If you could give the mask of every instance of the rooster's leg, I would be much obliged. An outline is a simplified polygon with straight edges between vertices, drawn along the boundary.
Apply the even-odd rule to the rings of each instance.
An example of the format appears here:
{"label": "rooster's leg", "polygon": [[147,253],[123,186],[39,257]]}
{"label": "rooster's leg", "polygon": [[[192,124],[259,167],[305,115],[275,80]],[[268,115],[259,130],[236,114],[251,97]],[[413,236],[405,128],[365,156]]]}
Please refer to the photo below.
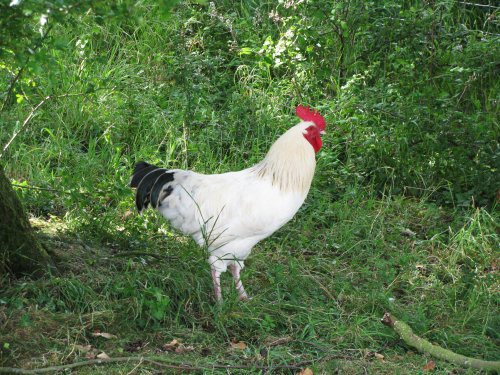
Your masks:
{"label": "rooster's leg", "polygon": [[216,300],[220,303],[223,301],[222,296],[220,282],[220,277],[221,273],[219,272],[214,268],[212,268],[211,272],[213,281],[214,289]]}
{"label": "rooster's leg", "polygon": [[228,266],[231,272],[234,279],[236,288],[238,292],[240,300],[248,300],[249,298],[247,294],[244,289],[243,285],[240,278],[240,272],[241,268],[240,266],[235,264],[232,264]]}

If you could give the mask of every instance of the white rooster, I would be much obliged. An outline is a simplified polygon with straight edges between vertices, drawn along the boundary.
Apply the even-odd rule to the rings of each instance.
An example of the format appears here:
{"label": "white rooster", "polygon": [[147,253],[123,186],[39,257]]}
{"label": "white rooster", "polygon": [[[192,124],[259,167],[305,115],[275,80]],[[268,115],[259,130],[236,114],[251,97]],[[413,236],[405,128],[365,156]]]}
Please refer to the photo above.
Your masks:
{"label": "white rooster", "polygon": [[156,209],[177,229],[193,238],[197,244],[207,248],[216,298],[221,303],[222,297],[219,276],[229,268],[233,276],[240,299],[248,299],[240,278],[240,272],[254,245],[272,234],[290,220],[302,205],[308,193],[313,177],[316,163],[315,156],[322,146],[321,134],[325,131],[325,121],[319,113],[303,106],[297,106],[296,113],[302,121],[283,134],[272,146],[264,159],[256,165],[242,171],[219,174],[206,175],[187,170],[169,170],[141,162],[136,165],[131,182],[131,187],[136,188],[136,205],[139,213],[150,205]]}

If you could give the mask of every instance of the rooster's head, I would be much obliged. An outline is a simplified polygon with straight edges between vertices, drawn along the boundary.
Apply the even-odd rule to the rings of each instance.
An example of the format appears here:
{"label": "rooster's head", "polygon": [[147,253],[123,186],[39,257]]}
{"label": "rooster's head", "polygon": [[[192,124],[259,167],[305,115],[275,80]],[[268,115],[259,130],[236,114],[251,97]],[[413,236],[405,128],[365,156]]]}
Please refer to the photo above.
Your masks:
{"label": "rooster's head", "polygon": [[321,149],[322,145],[321,135],[325,133],[325,121],[319,112],[315,110],[311,110],[310,107],[299,105],[296,109],[296,113],[299,118],[306,122],[309,122],[313,123],[304,129],[303,134],[306,140],[311,144],[314,149],[316,153]]}

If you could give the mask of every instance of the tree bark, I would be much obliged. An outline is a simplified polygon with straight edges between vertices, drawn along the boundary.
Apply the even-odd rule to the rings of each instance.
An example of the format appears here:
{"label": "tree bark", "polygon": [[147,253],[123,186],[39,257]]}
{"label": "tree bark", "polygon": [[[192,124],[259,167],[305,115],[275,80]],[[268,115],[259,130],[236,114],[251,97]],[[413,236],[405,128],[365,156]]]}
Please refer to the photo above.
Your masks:
{"label": "tree bark", "polygon": [[0,273],[9,273],[15,276],[29,275],[40,276],[46,271],[54,266],[53,261],[36,237],[34,232],[27,218],[24,213],[22,206],[9,181],[5,175],[2,167],[0,165]]}

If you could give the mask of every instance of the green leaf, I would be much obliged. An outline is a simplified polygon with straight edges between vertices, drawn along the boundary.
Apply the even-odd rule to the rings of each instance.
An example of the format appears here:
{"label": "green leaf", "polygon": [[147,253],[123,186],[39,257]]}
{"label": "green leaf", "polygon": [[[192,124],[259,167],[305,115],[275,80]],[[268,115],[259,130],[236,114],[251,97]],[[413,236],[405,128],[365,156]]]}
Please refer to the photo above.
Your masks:
{"label": "green leaf", "polygon": [[242,47],[239,52],[241,56],[242,55],[249,55],[253,53],[253,52],[252,48],[248,47]]}

